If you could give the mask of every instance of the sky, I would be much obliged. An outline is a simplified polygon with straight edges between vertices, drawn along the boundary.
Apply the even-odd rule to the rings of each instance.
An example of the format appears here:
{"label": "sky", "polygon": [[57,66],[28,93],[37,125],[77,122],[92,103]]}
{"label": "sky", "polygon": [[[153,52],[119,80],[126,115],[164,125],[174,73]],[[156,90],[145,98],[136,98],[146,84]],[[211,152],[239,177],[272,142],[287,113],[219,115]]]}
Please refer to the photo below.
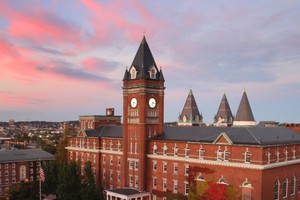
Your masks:
{"label": "sky", "polygon": [[115,114],[122,115],[123,110],[122,91],[122,80],[126,68],[130,67],[143,36],[145,36],[157,65],[162,69],[165,79],[165,122],[176,121],[191,88],[204,121],[211,124],[225,92],[234,116],[244,91],[246,91],[256,122],[269,120],[285,123],[300,123],[300,0],[251,0],[182,1],[178,0],[149,1],[67,0],[20,0],[16,1],[2,0],[0,6],[0,122],[12,119],[16,121],[59,121],[78,120],[80,115],[105,115],[105,108],[111,107],[115,108]]}

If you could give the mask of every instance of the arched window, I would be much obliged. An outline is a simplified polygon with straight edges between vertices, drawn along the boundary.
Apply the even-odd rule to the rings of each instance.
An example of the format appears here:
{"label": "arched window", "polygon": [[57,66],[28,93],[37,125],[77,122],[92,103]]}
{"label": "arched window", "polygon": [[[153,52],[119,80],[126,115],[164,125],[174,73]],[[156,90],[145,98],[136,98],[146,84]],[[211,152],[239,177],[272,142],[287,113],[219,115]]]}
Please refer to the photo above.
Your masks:
{"label": "arched window", "polygon": [[251,188],[252,186],[250,182],[249,182],[247,178],[246,178],[244,182],[242,183],[242,187],[246,187]]}
{"label": "arched window", "polygon": [[135,67],[133,65],[130,71],[131,77],[131,79],[136,79],[137,72]]}
{"label": "arched window", "polygon": [[154,65],[150,68],[149,72],[150,76],[151,79],[155,79],[156,77],[157,71]]}
{"label": "arched window", "polygon": [[291,185],[290,183],[291,187],[291,195],[294,195],[295,193],[295,178],[293,175],[291,178]]}
{"label": "arched window", "polygon": [[227,183],[226,179],[222,176],[219,180],[218,183],[221,184],[227,184]]}
{"label": "arched window", "polygon": [[198,177],[197,176],[197,181],[205,181],[205,180],[201,173],[200,173]]}
{"label": "arched window", "polygon": [[279,198],[279,182],[280,181],[276,180],[274,186],[274,200],[278,200]]}
{"label": "arched window", "polygon": [[286,177],[283,182],[282,190],[283,196],[283,198],[287,197],[288,185],[288,181]]}
{"label": "arched window", "polygon": [[187,120],[187,118],[184,114],[183,118],[183,122],[186,122]]}

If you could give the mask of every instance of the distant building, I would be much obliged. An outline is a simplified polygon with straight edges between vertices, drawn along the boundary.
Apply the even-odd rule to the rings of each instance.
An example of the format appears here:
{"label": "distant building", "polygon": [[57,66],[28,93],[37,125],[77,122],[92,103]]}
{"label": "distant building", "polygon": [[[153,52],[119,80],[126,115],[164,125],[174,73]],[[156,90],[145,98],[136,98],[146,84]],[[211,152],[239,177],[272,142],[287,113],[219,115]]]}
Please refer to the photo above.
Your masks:
{"label": "distant building", "polygon": [[39,176],[40,162],[44,163],[49,161],[54,160],[54,155],[42,150],[34,149],[36,150],[14,150],[0,151],[0,197],[5,196],[5,192],[9,189],[12,184],[27,181],[32,181],[39,180]]}
{"label": "distant building", "polygon": [[120,116],[80,116],[80,126],[81,130],[77,136],[68,138],[68,159],[80,162],[84,170],[84,162],[92,161],[92,167],[97,183],[101,182],[105,186],[107,198],[111,200],[116,199],[164,199],[164,196],[159,196],[156,192],[163,194],[168,191],[175,194],[180,193],[187,197],[190,190],[188,179],[190,168],[196,166],[206,167],[216,171],[212,174],[197,174],[197,180],[202,181],[212,180],[219,184],[232,185],[243,200],[300,199],[300,133],[284,127],[260,127],[256,124],[246,92],[243,93],[242,98],[236,116],[232,115],[226,96],[224,95],[215,118],[215,126],[209,127],[198,126],[202,123],[202,116],[198,109],[192,91],[190,91],[182,111],[179,116],[178,126],[164,126],[164,77],[161,69],[157,67],[147,42],[144,36],[131,66],[125,72],[123,79],[123,125],[119,122]]}

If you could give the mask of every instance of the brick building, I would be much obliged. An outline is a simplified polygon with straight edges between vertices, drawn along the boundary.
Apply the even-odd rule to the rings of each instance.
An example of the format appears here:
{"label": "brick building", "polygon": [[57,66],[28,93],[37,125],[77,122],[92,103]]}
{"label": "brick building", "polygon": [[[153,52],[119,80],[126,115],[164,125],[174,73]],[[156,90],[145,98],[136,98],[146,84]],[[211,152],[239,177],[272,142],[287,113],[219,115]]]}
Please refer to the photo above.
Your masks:
{"label": "brick building", "polygon": [[42,150],[35,149],[33,150],[14,150],[0,151],[0,197],[5,196],[5,192],[9,189],[12,184],[27,181],[34,181],[39,180],[39,175],[40,163],[46,162],[54,159],[54,155]]}
{"label": "brick building", "polygon": [[157,67],[147,42],[144,36],[130,68],[125,70],[123,81],[123,124],[120,124],[121,116],[115,116],[112,111],[102,116],[88,116],[80,117],[80,131],[77,136],[68,138],[68,155],[70,160],[76,160],[81,162],[83,169],[85,161],[91,161],[97,182],[102,182],[106,189],[107,199],[162,199],[152,191],[167,191],[187,195],[189,191],[189,184],[187,180],[190,168],[194,166],[200,166],[215,170],[213,174],[198,173],[196,177],[198,181],[213,180],[220,184],[232,185],[242,198],[255,200],[266,199],[300,199],[300,133],[283,127],[256,127],[254,118],[246,92],[244,91],[235,119],[232,114],[225,93],[222,99],[220,106],[215,118],[214,126],[205,127],[202,121],[202,116],[197,107],[192,91],[190,91],[182,112],[178,118],[178,126],[164,126],[164,77],[161,69]]}

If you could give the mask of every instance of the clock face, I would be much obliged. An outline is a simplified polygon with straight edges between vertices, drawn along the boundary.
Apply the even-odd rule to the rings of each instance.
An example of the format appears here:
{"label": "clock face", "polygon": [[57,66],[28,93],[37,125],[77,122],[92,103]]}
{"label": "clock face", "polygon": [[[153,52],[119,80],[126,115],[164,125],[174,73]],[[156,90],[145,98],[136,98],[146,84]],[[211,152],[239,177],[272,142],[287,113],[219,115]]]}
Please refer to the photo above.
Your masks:
{"label": "clock face", "polygon": [[134,108],[137,106],[137,99],[136,98],[132,98],[130,102],[131,107]]}
{"label": "clock face", "polygon": [[154,98],[150,98],[149,100],[149,104],[150,108],[154,108],[156,105],[156,100]]}

